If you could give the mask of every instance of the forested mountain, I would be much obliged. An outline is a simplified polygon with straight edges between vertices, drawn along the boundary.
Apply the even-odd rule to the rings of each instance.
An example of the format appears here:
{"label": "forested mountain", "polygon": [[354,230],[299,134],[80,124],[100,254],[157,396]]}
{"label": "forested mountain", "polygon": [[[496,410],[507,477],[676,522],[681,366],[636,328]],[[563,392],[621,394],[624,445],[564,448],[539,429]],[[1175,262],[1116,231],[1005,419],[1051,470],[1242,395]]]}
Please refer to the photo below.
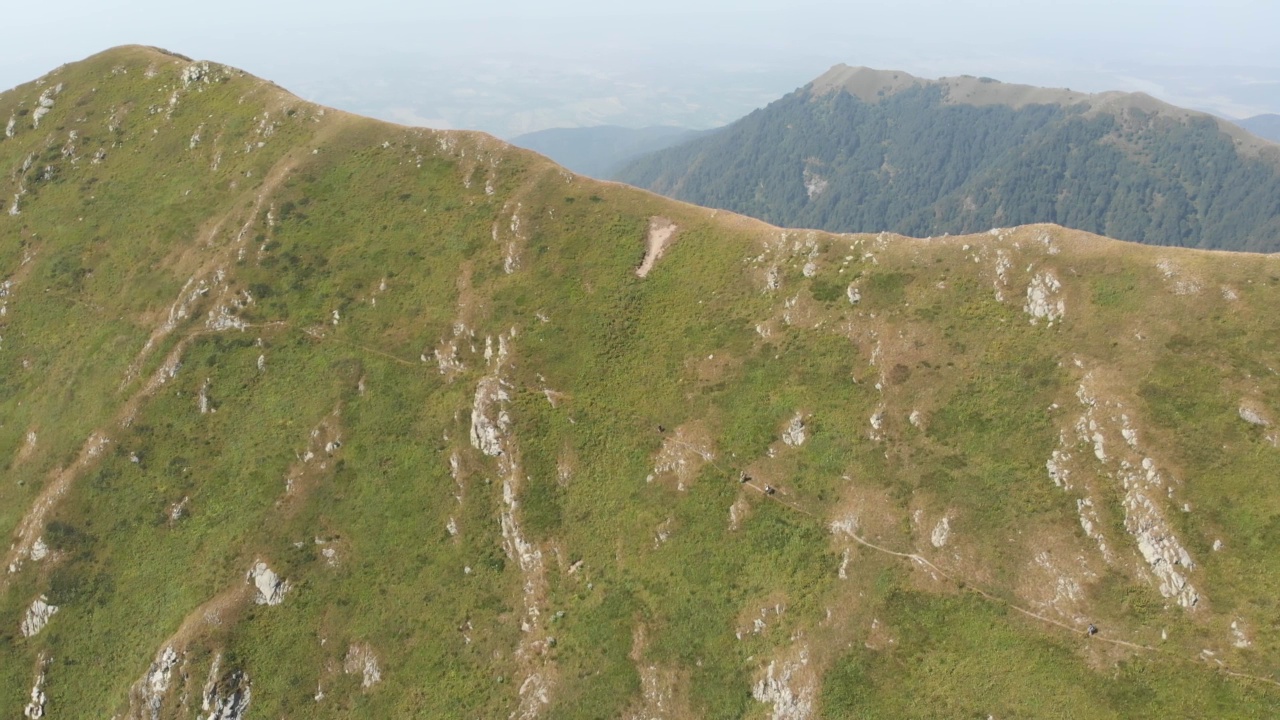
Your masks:
{"label": "forested mountain", "polygon": [[1262,114],[1238,121],[1237,124],[1259,137],[1280,143],[1280,114]]}
{"label": "forested mountain", "polygon": [[986,78],[963,77],[929,81],[901,73],[837,66],[814,82],[723,129],[693,141],[639,158],[617,174],[617,179],[690,202],[744,213],[778,225],[841,231],[890,231],[921,236],[962,233],[1025,223],[1050,222],[1142,243],[1239,250],[1280,251],[1280,149],[1211,116],[1175,108],[1143,95],[1112,93],[1096,95],[1005,84]]}
{"label": "forested mountain", "polygon": [[657,126],[639,129],[616,126],[597,126],[581,128],[555,128],[522,135],[512,139],[512,144],[541,153],[570,170],[596,178],[608,178],[638,156],[685,142],[701,135],[702,131],[670,126]]}
{"label": "forested mountain", "polygon": [[0,514],[0,717],[144,720],[280,718],[1106,718],[1266,718],[1280,716],[1280,373],[1280,268],[1276,257],[1139,246],[1047,224],[931,240],[789,230],[578,175],[486,135],[390,125],[317,106],[233,68],[137,46],[108,51],[1,94],[0,98]]}

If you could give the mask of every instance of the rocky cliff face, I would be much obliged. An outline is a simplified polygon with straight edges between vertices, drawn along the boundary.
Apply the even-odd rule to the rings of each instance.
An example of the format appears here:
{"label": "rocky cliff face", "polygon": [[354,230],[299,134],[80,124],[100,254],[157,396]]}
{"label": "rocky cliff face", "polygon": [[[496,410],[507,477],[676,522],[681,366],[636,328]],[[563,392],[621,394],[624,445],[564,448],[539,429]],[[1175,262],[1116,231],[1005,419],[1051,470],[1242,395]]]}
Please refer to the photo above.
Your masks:
{"label": "rocky cliff face", "polygon": [[308,104],[236,70],[143,48],[119,48],[0,95],[0,117],[15,118],[0,145],[0,189],[19,209],[0,220],[0,528],[9,535],[0,594],[0,705],[31,717],[232,718],[286,716],[664,717],[1039,716],[1049,695],[1069,717],[1165,714],[1253,715],[1278,706],[1274,537],[1280,520],[1275,419],[1280,395],[1280,271],[1273,257],[1137,247],[1044,224],[934,240],[787,230],[581,178],[483,135],[387,126]]}

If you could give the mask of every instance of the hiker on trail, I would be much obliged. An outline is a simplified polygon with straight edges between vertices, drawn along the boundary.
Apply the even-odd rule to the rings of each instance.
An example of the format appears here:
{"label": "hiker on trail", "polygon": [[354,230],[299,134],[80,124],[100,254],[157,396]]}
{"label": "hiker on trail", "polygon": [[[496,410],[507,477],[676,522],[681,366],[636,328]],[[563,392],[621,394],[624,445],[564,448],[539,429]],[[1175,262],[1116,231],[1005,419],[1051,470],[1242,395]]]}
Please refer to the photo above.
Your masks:
{"label": "hiker on trail", "polygon": [[765,485],[765,493],[768,495],[773,495],[776,491],[774,487],[770,485]]}
{"label": "hiker on trail", "polygon": [[1088,636],[1095,636],[1098,632],[1098,628],[1093,624],[1089,624],[1087,630]]}

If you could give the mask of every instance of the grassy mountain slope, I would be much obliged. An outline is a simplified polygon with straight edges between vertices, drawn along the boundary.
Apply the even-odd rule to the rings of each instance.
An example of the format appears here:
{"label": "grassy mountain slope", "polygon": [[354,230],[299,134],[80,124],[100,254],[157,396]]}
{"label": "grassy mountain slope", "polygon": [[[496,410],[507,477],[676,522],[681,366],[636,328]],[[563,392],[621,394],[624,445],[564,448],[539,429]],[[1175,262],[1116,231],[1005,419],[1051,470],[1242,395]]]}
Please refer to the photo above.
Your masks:
{"label": "grassy mountain slope", "polygon": [[1280,269],[1273,258],[1142,247],[1045,225],[939,240],[797,232],[583,178],[484,135],[391,126],[310,105],[234,69],[133,46],[112,50],[0,95],[0,117],[16,119],[0,145],[3,190],[17,205],[0,219],[0,530],[11,537],[0,577],[0,708],[50,717],[1018,717],[1269,717],[1278,710],[1280,491],[1275,420],[1280,419]]}
{"label": "grassy mountain slope", "polygon": [[555,128],[522,135],[512,139],[512,144],[544,154],[560,165],[574,172],[597,178],[607,178],[617,172],[626,164],[639,156],[685,142],[699,136],[703,132],[672,126],[656,126],[644,128],[628,128],[617,126],[596,126],[580,128]]}
{"label": "grassy mountain slope", "polygon": [[1236,250],[1273,251],[1280,249],[1280,149],[1210,116],[1176,108],[1141,94],[1106,93],[1095,95],[1001,83],[985,78],[920,79],[903,73],[837,66],[814,82],[727,127],[697,140],[638,158],[616,175],[617,179],[698,204],[729,209],[782,225],[841,231],[891,231],[921,236],[977,232],[996,226],[1049,222],[1142,243]]}

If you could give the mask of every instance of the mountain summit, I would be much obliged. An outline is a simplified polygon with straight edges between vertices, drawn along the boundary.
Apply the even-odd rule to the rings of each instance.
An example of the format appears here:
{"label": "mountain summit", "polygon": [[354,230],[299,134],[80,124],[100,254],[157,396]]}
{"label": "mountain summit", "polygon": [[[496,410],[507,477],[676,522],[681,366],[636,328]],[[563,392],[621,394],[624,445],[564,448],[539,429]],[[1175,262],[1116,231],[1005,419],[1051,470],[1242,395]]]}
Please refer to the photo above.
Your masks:
{"label": "mountain summit", "polygon": [[1139,93],[1087,93],[1011,84],[970,76],[925,80],[906,73],[838,65],[806,86],[727,127],[687,143],[633,160],[616,178],[694,203],[733,210],[786,226],[823,228],[832,231],[892,231],[916,235],[974,232],[1002,225],[1049,222],[1143,243],[1252,251],[1280,251],[1280,148],[1208,114],[1181,109]]}
{"label": "mountain summit", "polygon": [[1280,272],[1273,257],[1139,246],[1045,224],[937,239],[795,231],[582,177],[485,135],[389,125],[316,106],[231,67],[128,46],[75,63],[0,95],[0,191],[0,531],[9,538],[0,567],[0,707],[7,716],[91,718],[409,717],[566,718],[1070,717],[1269,716],[1278,710],[1280,477]]}

